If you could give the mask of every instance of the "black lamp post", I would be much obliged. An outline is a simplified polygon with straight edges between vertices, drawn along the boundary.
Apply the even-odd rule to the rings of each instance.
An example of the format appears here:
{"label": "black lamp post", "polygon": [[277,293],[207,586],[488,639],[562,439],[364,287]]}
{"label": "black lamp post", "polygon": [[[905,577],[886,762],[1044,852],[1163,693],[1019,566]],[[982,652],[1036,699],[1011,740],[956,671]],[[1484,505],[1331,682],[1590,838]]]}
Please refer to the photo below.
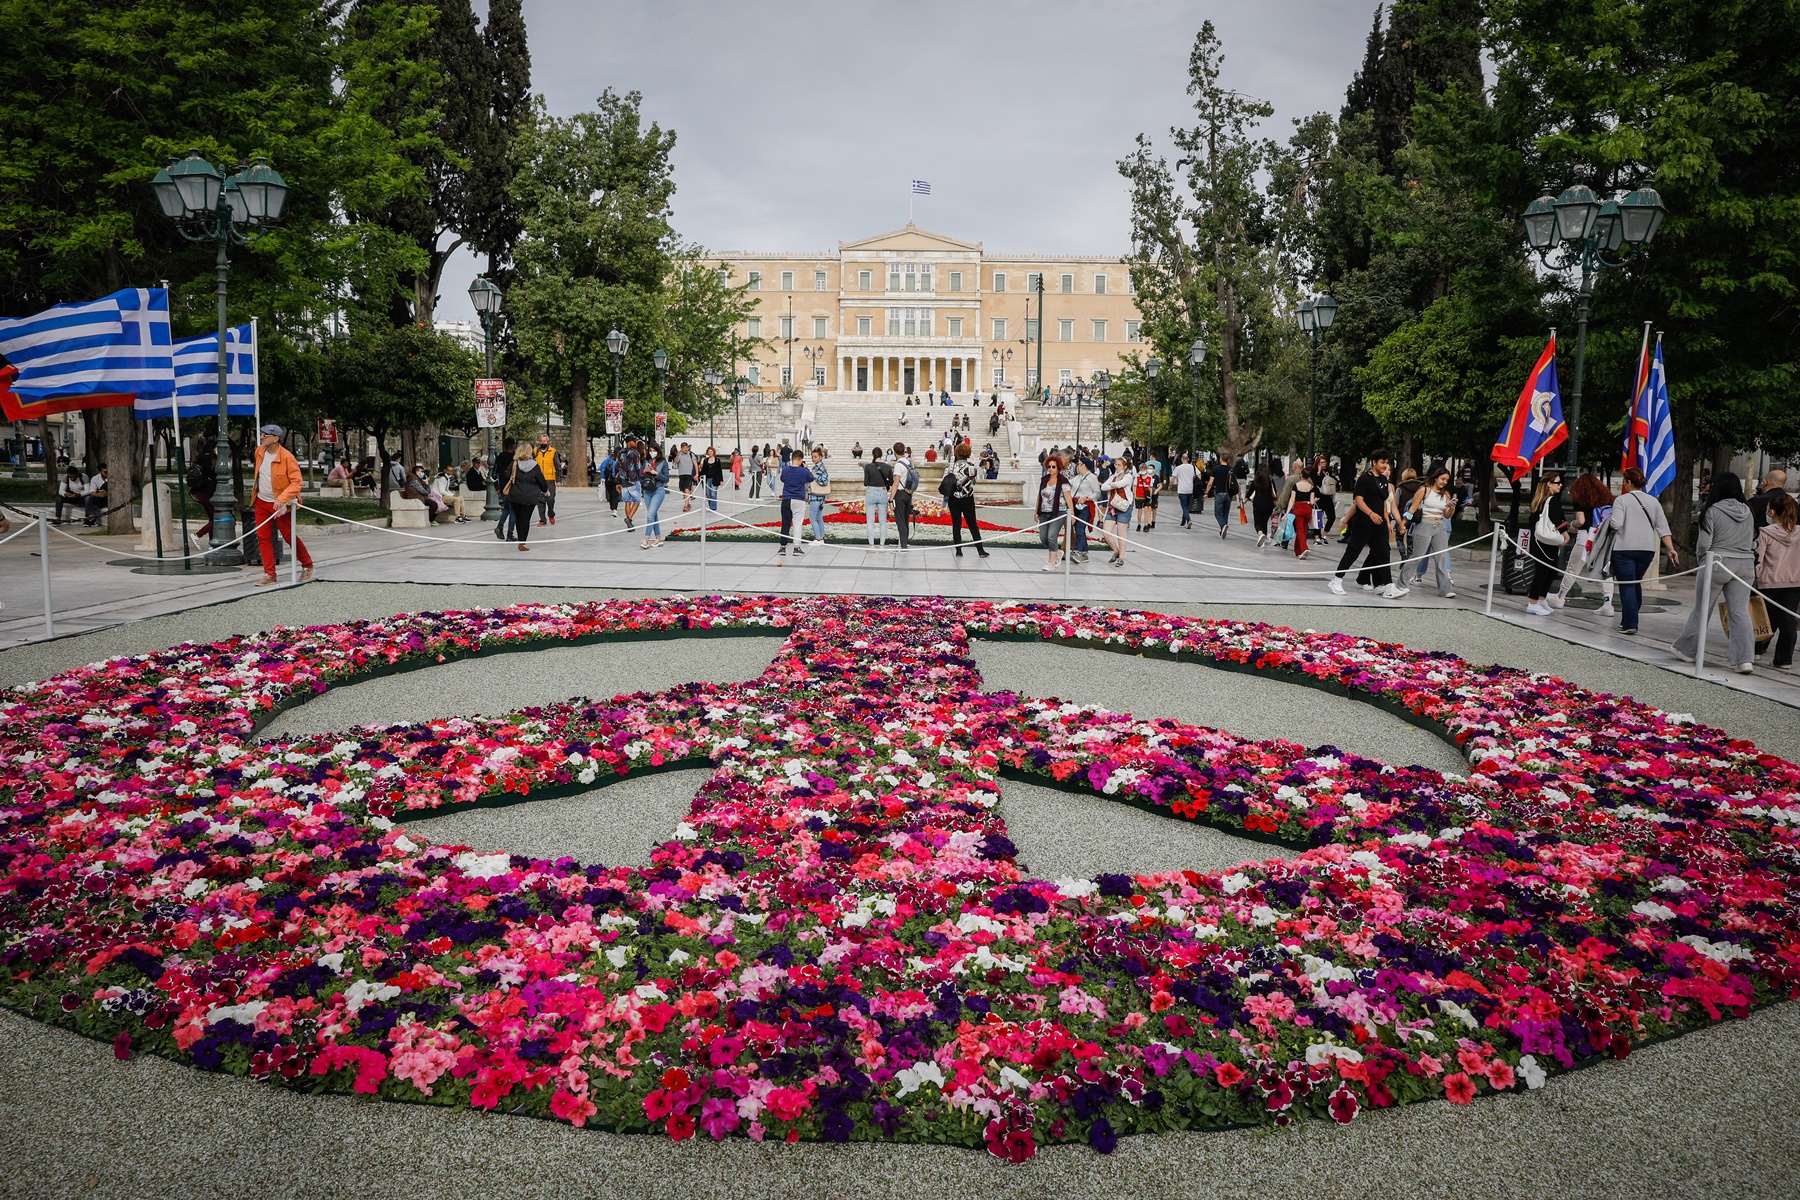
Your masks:
{"label": "black lamp post", "polygon": [[[492,379],[494,371],[494,358],[491,335],[491,324],[501,307],[503,296],[501,289],[485,277],[478,277],[470,284],[469,293],[472,304],[480,318],[484,334],[484,349],[487,377]],[[487,487],[481,519],[485,521],[498,520],[501,514],[494,478],[495,472],[493,458],[493,432],[491,426],[486,430]]]}
{"label": "black lamp post", "polygon": [[734,413],[736,424],[736,432],[737,446],[740,453],[742,441],[741,428],[741,395],[743,390],[749,386],[748,376],[738,375],[733,381],[733,391]]}
{"label": "black lamp post", "polygon": [[1143,370],[1148,383],[1146,407],[1146,428],[1143,449],[1144,458],[1148,460],[1153,432],[1154,402],[1154,382],[1160,373],[1161,363],[1157,358],[1151,357],[1144,364]]}
{"label": "black lamp post", "polygon": [[817,346],[803,346],[802,353],[809,363],[809,373],[814,386],[823,386],[822,381],[818,380],[818,369],[824,366],[827,347],[821,344]]}
{"label": "black lamp post", "polygon": [[1194,391],[1190,425],[1190,457],[1197,463],[1198,459],[1197,442],[1197,414],[1200,403],[1200,370],[1205,358],[1206,350],[1203,340],[1197,338],[1191,344],[1188,359],[1192,374]]}
{"label": "black lamp post", "polygon": [[703,377],[708,389],[709,442],[716,447],[716,420],[717,394],[724,377],[722,373],[716,369],[709,369],[704,372]]}
{"label": "black lamp post", "polygon": [[1013,349],[1009,348],[995,348],[991,350],[991,355],[994,362],[1001,370],[1004,382],[1010,361],[1013,356]]}
{"label": "black lamp post", "polygon": [[614,372],[612,398],[620,398],[620,367],[630,345],[630,338],[616,327],[607,334],[605,341],[614,361]]}
{"label": "black lamp post", "polygon": [[1568,461],[1571,474],[1580,467],[1579,428],[1585,359],[1585,342],[1594,276],[1599,270],[1624,266],[1651,243],[1667,212],[1656,190],[1645,186],[1617,200],[1600,201],[1590,188],[1574,184],[1554,199],[1546,195],[1532,202],[1522,214],[1527,243],[1547,267],[1561,272],[1579,266],[1576,357],[1569,415]]}
{"label": "black lamp post", "polygon": [[1309,417],[1307,451],[1307,461],[1312,462],[1315,452],[1316,426],[1316,372],[1321,333],[1329,329],[1334,322],[1337,302],[1328,295],[1322,295],[1317,298],[1303,301],[1297,309],[1297,321],[1302,331],[1308,335],[1310,344],[1309,365]]}
{"label": "black lamp post", "polygon": [[1092,385],[1099,395],[1101,404],[1100,425],[1096,455],[1096,459],[1105,454],[1106,426],[1106,404],[1111,381],[1110,371],[1102,369],[1095,371]]}
{"label": "black lamp post", "polygon": [[[227,389],[228,377],[227,310],[228,249],[234,241],[242,245],[264,236],[280,219],[288,186],[262,155],[227,179],[194,149],[185,158],[158,172],[151,183],[162,214],[174,221],[181,236],[188,241],[216,241],[216,276],[218,359],[216,498],[233,497]],[[229,498],[215,503],[209,562],[216,565],[240,565],[245,559],[237,540],[235,507]]]}

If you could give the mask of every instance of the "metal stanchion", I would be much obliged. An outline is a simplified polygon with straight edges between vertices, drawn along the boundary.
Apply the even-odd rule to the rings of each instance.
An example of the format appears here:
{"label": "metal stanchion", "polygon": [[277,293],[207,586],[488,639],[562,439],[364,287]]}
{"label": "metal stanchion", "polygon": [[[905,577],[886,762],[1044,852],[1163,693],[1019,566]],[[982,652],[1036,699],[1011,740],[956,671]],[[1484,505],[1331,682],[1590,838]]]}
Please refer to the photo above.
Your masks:
{"label": "metal stanchion", "polygon": [[1068,601],[1070,594],[1070,562],[1073,538],[1071,525],[1073,514],[1072,510],[1066,515],[1063,532],[1062,543],[1064,566],[1064,600]]}
{"label": "metal stanchion", "polygon": [[[288,513],[290,518],[289,529],[289,545],[290,586],[299,586],[299,511],[297,502],[290,502]],[[278,524],[271,539],[272,546],[279,541],[279,526]]]}
{"label": "metal stanchion", "polygon": [[707,587],[706,564],[707,530],[709,524],[708,511],[703,505],[700,532],[700,591],[704,593]]}
{"label": "metal stanchion", "polygon": [[1501,535],[1503,527],[1496,524],[1492,532],[1485,610],[1485,615],[1492,615]]}
{"label": "metal stanchion", "polygon": [[42,584],[46,637],[55,637],[53,612],[52,585],[49,552],[49,514],[40,514],[38,521],[40,553],[42,568]]}
{"label": "metal stanchion", "polygon": [[1709,551],[1704,557],[1701,566],[1695,603],[1700,607],[1697,639],[1694,656],[1694,675],[1696,679],[1702,678],[1708,628],[1710,621],[1712,573],[1715,555]]}

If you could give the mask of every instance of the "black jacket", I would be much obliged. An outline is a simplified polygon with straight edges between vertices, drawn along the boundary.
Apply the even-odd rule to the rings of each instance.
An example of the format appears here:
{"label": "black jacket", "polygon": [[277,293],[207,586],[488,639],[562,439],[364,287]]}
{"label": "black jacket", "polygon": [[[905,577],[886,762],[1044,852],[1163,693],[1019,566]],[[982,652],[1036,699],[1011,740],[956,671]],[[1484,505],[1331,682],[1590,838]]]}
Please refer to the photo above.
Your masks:
{"label": "black jacket", "polygon": [[506,495],[508,503],[516,505],[535,505],[544,499],[546,479],[535,461],[528,460],[523,462],[515,461],[508,475],[511,484],[507,486]]}

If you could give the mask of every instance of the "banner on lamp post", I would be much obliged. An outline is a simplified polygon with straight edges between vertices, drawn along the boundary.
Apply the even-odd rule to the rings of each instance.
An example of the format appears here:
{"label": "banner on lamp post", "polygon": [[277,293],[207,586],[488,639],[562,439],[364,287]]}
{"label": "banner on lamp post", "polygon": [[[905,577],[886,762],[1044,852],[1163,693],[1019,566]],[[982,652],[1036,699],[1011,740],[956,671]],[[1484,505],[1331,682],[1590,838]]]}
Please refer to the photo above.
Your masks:
{"label": "banner on lamp post", "polygon": [[501,379],[477,379],[474,384],[475,394],[476,424],[478,428],[504,428],[506,421],[505,381]]}
{"label": "banner on lamp post", "polygon": [[622,432],[623,412],[624,404],[623,399],[608,399],[604,401],[605,429],[608,436],[619,436]]}
{"label": "banner on lamp post", "polygon": [[656,441],[660,444],[666,441],[667,435],[666,429],[668,416],[667,412],[659,411],[654,414],[655,434]]}
{"label": "banner on lamp post", "polygon": [[318,423],[317,441],[324,444],[336,444],[339,439],[334,419],[321,419]]}

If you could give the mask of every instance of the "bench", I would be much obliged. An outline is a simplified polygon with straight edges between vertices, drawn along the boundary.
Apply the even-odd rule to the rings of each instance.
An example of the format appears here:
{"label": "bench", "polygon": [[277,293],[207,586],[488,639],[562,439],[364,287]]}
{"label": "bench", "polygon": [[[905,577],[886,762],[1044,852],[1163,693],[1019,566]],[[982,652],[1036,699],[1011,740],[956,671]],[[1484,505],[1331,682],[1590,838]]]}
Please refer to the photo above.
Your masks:
{"label": "bench", "polygon": [[396,529],[426,529],[430,524],[429,510],[422,500],[406,497],[397,492],[390,492],[388,498],[391,515],[390,527]]}

